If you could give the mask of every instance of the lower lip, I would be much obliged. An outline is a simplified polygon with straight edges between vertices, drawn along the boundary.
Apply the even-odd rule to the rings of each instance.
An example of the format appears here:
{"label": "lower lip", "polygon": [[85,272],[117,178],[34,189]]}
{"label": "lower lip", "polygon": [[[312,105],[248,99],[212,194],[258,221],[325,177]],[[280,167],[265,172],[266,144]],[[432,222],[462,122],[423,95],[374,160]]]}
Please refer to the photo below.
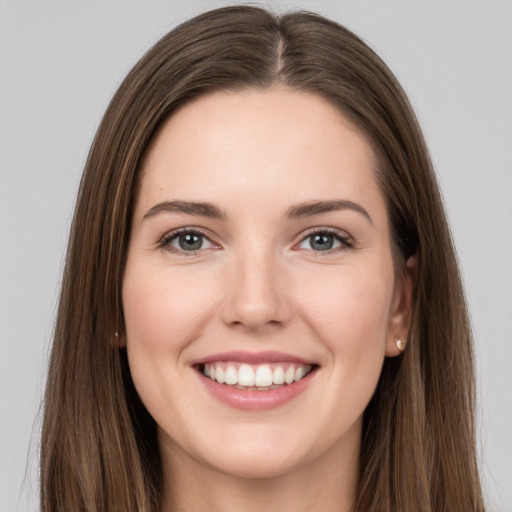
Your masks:
{"label": "lower lip", "polygon": [[248,411],[256,411],[267,410],[279,407],[293,400],[305,390],[311,382],[318,368],[314,368],[307,376],[296,382],[273,389],[264,391],[250,390],[241,390],[231,386],[219,383],[205,376],[201,372],[197,371],[201,381],[206,388],[208,392],[220,401],[236,409]]}

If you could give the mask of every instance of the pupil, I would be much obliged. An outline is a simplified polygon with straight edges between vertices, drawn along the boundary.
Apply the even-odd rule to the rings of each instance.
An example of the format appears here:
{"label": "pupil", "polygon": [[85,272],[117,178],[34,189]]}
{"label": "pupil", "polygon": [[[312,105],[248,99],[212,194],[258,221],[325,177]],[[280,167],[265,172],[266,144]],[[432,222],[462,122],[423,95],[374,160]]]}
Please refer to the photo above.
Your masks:
{"label": "pupil", "polygon": [[333,245],[333,236],[324,234],[313,235],[311,245],[314,250],[319,250],[319,251],[332,249]]}
{"label": "pupil", "polygon": [[194,234],[184,234],[179,237],[179,244],[182,249],[187,250],[197,250],[201,248],[202,244],[202,240],[200,235]]}

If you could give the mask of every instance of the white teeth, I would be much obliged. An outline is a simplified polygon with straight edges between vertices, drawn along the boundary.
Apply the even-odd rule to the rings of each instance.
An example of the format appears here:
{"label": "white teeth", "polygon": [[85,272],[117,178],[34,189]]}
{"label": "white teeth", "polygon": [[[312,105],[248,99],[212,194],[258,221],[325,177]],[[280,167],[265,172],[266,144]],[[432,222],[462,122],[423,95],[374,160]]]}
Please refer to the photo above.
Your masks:
{"label": "white teeth", "polygon": [[309,373],[312,367],[311,365],[300,365],[292,363],[276,364],[251,365],[243,363],[237,363],[221,362],[219,363],[206,363],[203,367],[203,374],[211,379],[216,381],[221,384],[226,384],[232,386],[239,386],[243,389],[252,388],[256,388],[260,390],[265,390],[299,381]]}
{"label": "white teeth", "polygon": [[224,383],[225,381],[225,373],[221,366],[217,366],[216,371],[216,375],[215,380],[219,383]]}
{"label": "white teeth", "polygon": [[267,387],[272,385],[272,381],[273,377],[271,369],[268,365],[263,365],[258,367],[255,376],[255,385],[258,387]]}
{"label": "white teeth", "polygon": [[303,378],[305,374],[306,371],[305,371],[304,367],[300,367],[296,369],[294,376],[294,382],[296,382]]}
{"label": "white teeth", "polygon": [[295,370],[291,365],[287,370],[286,370],[284,379],[287,384],[290,384],[294,382]]}
{"label": "white teeth", "polygon": [[234,367],[230,366],[229,365],[226,369],[225,374],[225,383],[229,385],[233,385],[238,383],[238,373]]}
{"label": "white teeth", "polygon": [[238,374],[238,384],[242,386],[246,386],[251,387],[255,385],[255,375],[254,371],[250,365],[246,364],[242,364],[239,369]]}
{"label": "white teeth", "polygon": [[284,383],[285,379],[285,375],[284,371],[282,367],[279,366],[274,369],[273,376],[273,383],[279,385]]}

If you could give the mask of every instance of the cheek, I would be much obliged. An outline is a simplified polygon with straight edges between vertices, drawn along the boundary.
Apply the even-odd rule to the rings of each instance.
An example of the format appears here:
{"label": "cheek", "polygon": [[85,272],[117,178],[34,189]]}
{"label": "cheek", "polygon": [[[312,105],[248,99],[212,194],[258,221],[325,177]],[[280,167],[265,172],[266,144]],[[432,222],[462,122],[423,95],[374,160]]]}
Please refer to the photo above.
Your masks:
{"label": "cheek", "polygon": [[330,418],[329,422],[332,426],[329,434],[334,438],[341,432],[347,431],[362,414],[375,391],[385,358],[386,338],[388,330],[390,306],[393,294],[394,280],[393,268],[391,263],[389,266],[376,265],[373,272],[371,266],[364,267],[337,268],[335,272],[328,273],[324,276],[317,275],[315,280],[304,281],[301,293],[297,295],[303,298],[300,305],[303,317],[319,342],[327,349],[324,364],[325,377],[330,386],[326,388],[326,393],[321,413]]}
{"label": "cheek", "polygon": [[394,280],[392,264],[384,259],[372,266],[359,267],[355,266],[340,267],[316,274],[315,279],[304,280],[300,292],[296,293],[297,297],[302,297],[300,304],[302,315],[330,351],[333,357],[356,363],[365,358],[370,360],[373,353],[381,362],[384,355],[386,337],[388,328],[390,307],[393,294]]}
{"label": "cheek", "polygon": [[201,273],[198,269],[174,272],[165,267],[147,269],[128,265],[125,274],[123,286],[123,308],[129,343],[144,345],[148,348],[169,352],[169,348],[178,350],[200,335],[203,327],[208,320],[209,305],[216,294],[216,281],[211,277],[211,273]]}
{"label": "cheek", "polygon": [[199,270],[192,270],[173,272],[168,266],[140,264],[136,261],[128,260],[124,276],[122,296],[126,333],[126,343],[131,375],[138,393],[150,413],[157,421],[162,418],[162,412],[170,408],[177,398],[172,391],[180,388],[180,394],[186,396],[188,390],[178,386],[189,367],[185,364],[180,365],[181,355],[185,347],[199,338],[209,320],[212,298],[216,293],[216,284]]}

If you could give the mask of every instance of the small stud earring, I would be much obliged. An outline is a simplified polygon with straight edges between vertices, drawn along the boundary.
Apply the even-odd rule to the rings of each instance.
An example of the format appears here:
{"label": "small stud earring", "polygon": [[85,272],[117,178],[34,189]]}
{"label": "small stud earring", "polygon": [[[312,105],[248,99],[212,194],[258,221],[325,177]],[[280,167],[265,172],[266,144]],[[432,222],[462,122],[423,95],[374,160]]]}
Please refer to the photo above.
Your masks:
{"label": "small stud earring", "polygon": [[118,348],[122,348],[123,345],[120,332],[116,331],[115,330],[114,337],[114,346]]}
{"label": "small stud earring", "polygon": [[395,337],[394,340],[397,347],[400,352],[403,352],[405,348],[406,342],[407,341],[404,341]]}

